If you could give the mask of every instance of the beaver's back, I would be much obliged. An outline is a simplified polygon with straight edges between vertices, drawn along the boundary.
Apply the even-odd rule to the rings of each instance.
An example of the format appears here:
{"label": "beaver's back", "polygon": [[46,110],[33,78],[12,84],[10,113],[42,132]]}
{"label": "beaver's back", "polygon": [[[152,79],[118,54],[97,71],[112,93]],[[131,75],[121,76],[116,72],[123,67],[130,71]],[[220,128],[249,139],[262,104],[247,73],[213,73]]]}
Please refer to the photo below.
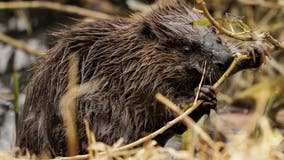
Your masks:
{"label": "beaver's back", "polygon": [[[54,47],[48,51],[49,56],[47,60],[39,63],[33,77],[28,84],[26,91],[26,98],[24,106],[20,115],[18,137],[18,145],[23,149],[27,149],[32,153],[39,154],[43,149],[52,151],[52,155],[63,155],[66,151],[65,135],[59,108],[59,102],[62,95],[66,92],[68,83],[68,78],[69,60],[72,55],[77,55],[81,58],[86,58],[91,47],[101,39],[113,33],[117,28],[119,26],[127,24],[121,20],[99,20],[95,22],[81,22],[80,24],[73,26],[70,30],[66,30],[56,33],[56,36],[60,39]],[[78,82],[93,78],[91,76],[82,78],[78,72]]]}

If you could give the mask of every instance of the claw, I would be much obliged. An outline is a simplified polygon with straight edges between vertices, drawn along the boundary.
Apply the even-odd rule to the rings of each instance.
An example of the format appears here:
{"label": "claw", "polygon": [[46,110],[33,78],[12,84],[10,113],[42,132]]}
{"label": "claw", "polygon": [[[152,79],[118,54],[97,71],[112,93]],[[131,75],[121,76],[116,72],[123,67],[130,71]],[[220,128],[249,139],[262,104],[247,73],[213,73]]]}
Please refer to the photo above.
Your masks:
{"label": "claw", "polygon": [[255,44],[247,48],[246,52],[244,53],[251,57],[252,57],[253,63],[258,63],[263,64],[261,63],[266,63],[266,57],[271,58],[271,56],[269,52],[269,46],[267,44],[263,44],[259,45]]}
{"label": "claw", "polygon": [[[203,105],[206,106],[216,106],[217,102],[216,97],[216,90],[212,88],[212,86],[207,85],[203,85],[200,89],[200,91],[198,97],[199,100],[204,100]],[[198,88],[195,89],[195,94],[197,94]]]}
{"label": "claw", "polygon": [[[199,95],[198,98],[199,100],[203,100],[202,104],[189,115],[195,120],[197,120],[205,114],[209,114],[211,109],[216,109],[217,103],[216,94],[216,90],[212,88],[212,86],[207,85],[203,85],[200,89]],[[195,94],[197,94],[198,88],[195,89]]]}
{"label": "claw", "polygon": [[256,55],[254,49],[254,47],[252,46],[248,48],[247,51],[249,56],[252,57],[254,64],[256,61]]}

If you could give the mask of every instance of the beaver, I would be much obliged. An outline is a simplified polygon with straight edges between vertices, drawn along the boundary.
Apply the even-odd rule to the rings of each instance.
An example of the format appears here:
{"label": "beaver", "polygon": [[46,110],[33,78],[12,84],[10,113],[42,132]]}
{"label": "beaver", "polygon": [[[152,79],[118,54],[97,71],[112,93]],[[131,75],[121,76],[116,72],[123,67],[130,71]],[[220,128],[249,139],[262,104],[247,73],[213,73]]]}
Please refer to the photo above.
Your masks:
{"label": "beaver", "polygon": [[[101,78],[98,88],[94,92],[83,95],[76,98],[76,120],[79,154],[86,153],[87,143],[84,120],[88,121],[91,129],[94,133],[97,141],[112,144],[122,137],[125,144],[130,143],[160,128],[175,117],[175,113],[156,100],[154,95],[159,92],[166,96],[180,107],[193,101],[196,93],[195,91],[201,79],[204,67],[206,67],[205,80],[199,98],[204,100],[200,107],[190,115],[195,121],[204,114],[208,113],[210,109],[216,107],[216,97],[215,92],[210,86],[220,78],[232,61],[232,52],[216,32],[213,27],[201,26],[192,26],[192,22],[205,17],[194,11],[188,1],[176,0],[158,7],[148,14],[137,14],[129,18],[102,19],[94,21],[82,21],[69,28],[56,33],[57,39],[55,46],[48,51],[49,56],[44,62],[40,63],[32,78],[27,86],[25,103],[20,115],[17,135],[19,147],[34,154],[39,154],[43,150],[49,151],[52,157],[66,155],[66,136],[62,117],[60,113],[59,103],[62,96],[66,93],[68,84],[68,71],[70,57],[77,55],[78,63],[77,85]],[[254,53],[255,60],[246,60],[236,67],[235,72],[243,69],[257,67],[262,63],[264,47],[251,47],[248,54]],[[178,124],[157,138],[158,143],[162,145],[169,135],[182,132],[186,129],[182,124]]]}

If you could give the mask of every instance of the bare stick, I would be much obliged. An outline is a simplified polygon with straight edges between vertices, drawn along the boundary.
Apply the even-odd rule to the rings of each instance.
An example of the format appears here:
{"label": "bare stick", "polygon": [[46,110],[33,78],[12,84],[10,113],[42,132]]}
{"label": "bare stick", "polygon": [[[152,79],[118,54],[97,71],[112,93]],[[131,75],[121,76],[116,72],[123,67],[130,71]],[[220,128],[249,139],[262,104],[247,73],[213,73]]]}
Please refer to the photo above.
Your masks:
{"label": "bare stick", "polygon": [[0,33],[0,41],[1,41],[8,44],[12,46],[20,49],[24,51],[29,54],[37,57],[46,58],[47,54],[39,50],[35,49],[34,49],[19,41],[4,34]]}
{"label": "bare stick", "polygon": [[[182,117],[185,123],[189,128],[193,128],[193,130],[197,132],[205,142],[207,142],[211,148],[214,148],[214,142],[207,133],[202,130],[198,125],[196,125],[195,121],[193,119],[186,115],[187,116]],[[158,100],[180,115],[182,115],[184,112],[177,106],[174,103],[164,96],[162,94],[158,93],[156,96],[157,101]]]}
{"label": "bare stick", "polygon": [[58,157],[50,160],[88,160],[89,159],[89,155],[85,154],[87,155],[78,155],[70,157]]}
{"label": "bare stick", "polygon": [[60,100],[60,104],[59,104],[62,117],[66,132],[66,138],[67,144],[68,154],[72,156],[77,154],[78,148],[77,132],[76,129],[77,127],[75,121],[76,123],[76,98],[85,94],[90,93],[96,90],[99,84],[98,80],[94,80],[78,85],[77,84],[77,78],[79,61],[75,54],[74,56],[72,56],[69,62],[68,79],[69,80],[67,88],[68,89],[66,93],[64,94]]}
{"label": "bare stick", "polygon": [[0,2],[0,9],[24,9],[39,8],[43,8],[55,10],[69,13],[78,15],[95,19],[101,18],[105,19],[106,18],[110,18],[110,16],[106,14],[100,12],[87,9],[70,5],[64,5],[59,3],[53,2],[34,1],[18,1],[16,2]]}

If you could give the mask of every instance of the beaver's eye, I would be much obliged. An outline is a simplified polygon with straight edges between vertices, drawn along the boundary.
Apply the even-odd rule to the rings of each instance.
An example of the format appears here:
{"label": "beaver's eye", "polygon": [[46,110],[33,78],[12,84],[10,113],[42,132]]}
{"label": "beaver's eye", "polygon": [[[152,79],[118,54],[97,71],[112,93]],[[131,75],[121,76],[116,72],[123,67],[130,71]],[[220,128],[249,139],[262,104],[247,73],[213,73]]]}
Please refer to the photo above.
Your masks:
{"label": "beaver's eye", "polygon": [[193,47],[185,46],[183,48],[183,54],[189,54],[193,52]]}

